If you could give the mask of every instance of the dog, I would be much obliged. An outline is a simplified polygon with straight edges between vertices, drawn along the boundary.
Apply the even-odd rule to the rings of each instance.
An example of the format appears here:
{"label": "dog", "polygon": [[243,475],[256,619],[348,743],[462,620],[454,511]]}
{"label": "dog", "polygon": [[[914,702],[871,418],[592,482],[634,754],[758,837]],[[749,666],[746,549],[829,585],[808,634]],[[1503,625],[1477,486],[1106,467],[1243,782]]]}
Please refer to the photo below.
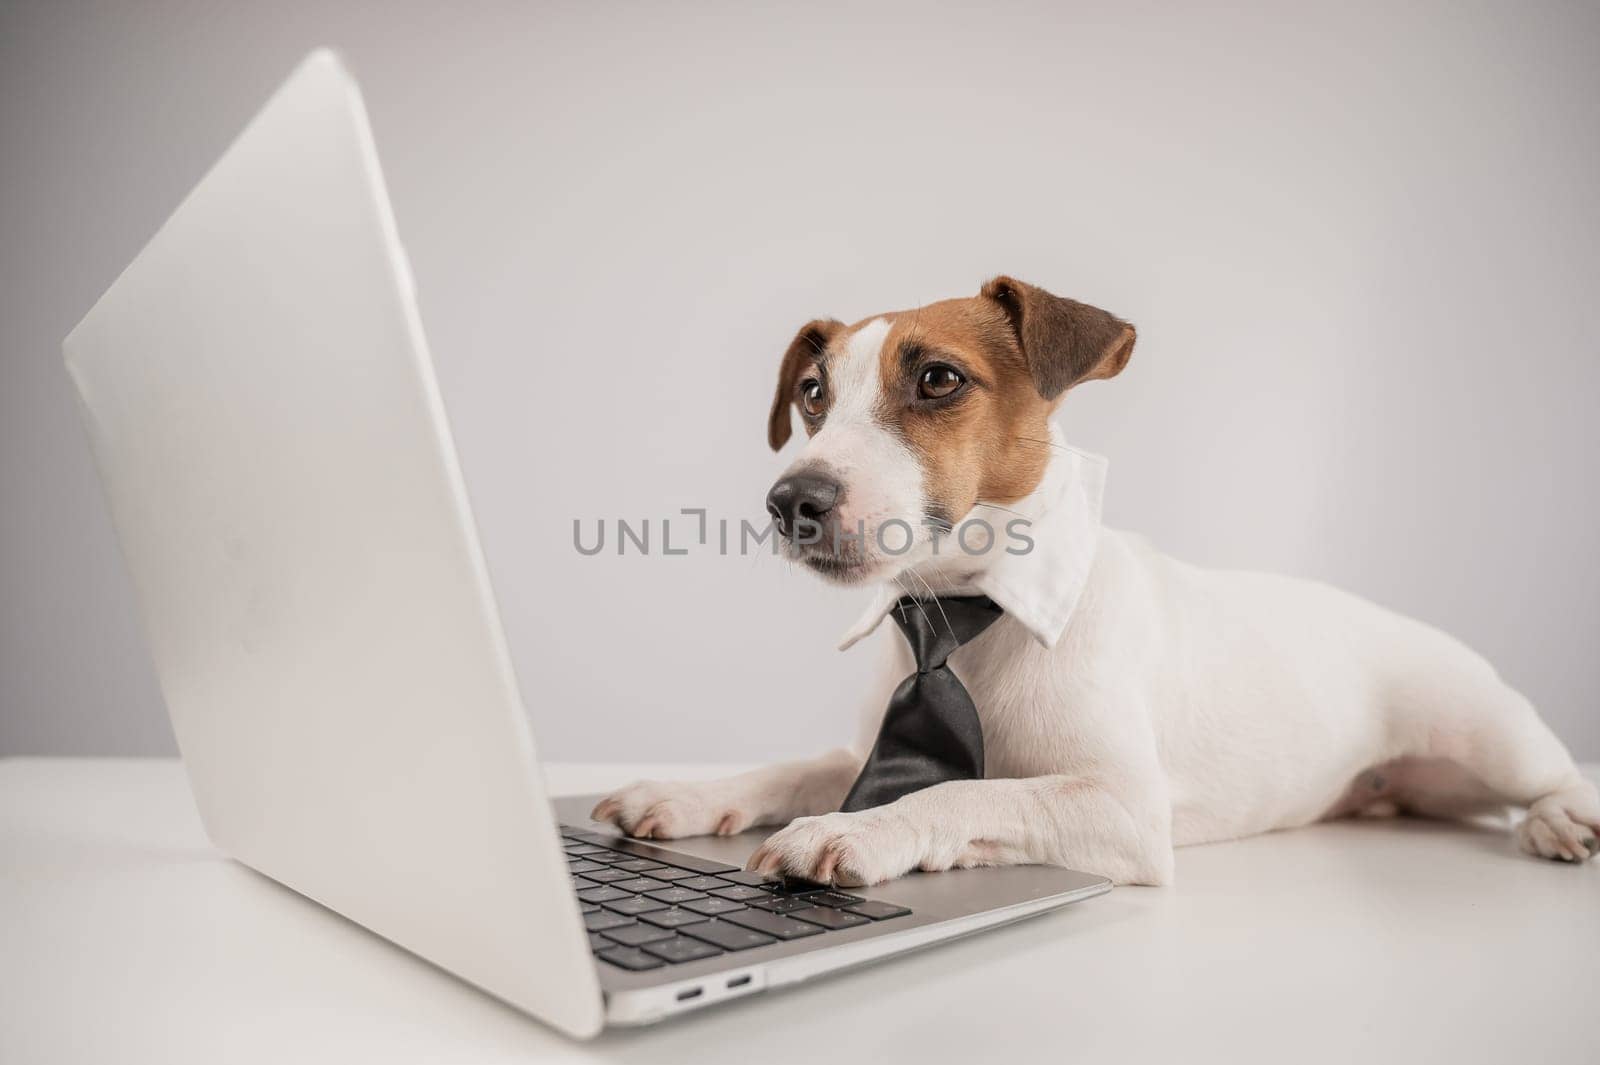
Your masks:
{"label": "dog", "polygon": [[[1121,883],[1172,883],[1175,846],[1229,839],[1351,815],[1463,816],[1513,805],[1527,808],[1514,836],[1526,852],[1575,863],[1600,853],[1600,796],[1531,705],[1477,655],[1444,633],[1322,584],[1273,575],[1204,570],[1161,555],[1140,538],[1099,526],[1100,461],[1064,445],[1050,420],[1071,388],[1121,373],[1132,355],[1136,330],[1110,313],[1002,275],[967,297],[845,324],[828,318],[803,325],[783,356],[767,431],[774,452],[787,443],[796,407],[809,440],[768,496],[788,556],[836,585],[880,584],[877,600],[845,641],[860,639],[906,593],[936,609],[935,595],[986,593],[1006,611],[1003,618],[949,659],[984,724],[985,778],[937,783],[879,808],[839,813],[895,686],[916,669],[902,639],[880,639],[886,660],[856,747],[705,783],[635,783],[603,798],[591,815],[636,837],[664,839],[784,824],[751,855],[750,869],[849,885],[875,884],[912,871],[1039,862],[1094,871]],[[1004,549],[967,552],[951,545],[956,530],[1005,519]],[[803,524],[832,531],[806,537]]]}

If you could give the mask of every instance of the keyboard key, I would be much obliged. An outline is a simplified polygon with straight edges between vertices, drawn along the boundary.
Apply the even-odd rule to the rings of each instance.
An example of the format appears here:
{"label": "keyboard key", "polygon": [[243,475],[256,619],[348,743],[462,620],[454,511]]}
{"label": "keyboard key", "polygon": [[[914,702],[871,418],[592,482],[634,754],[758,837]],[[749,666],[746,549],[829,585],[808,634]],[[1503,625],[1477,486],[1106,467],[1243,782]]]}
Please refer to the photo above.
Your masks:
{"label": "keyboard key", "polygon": [[585,914],[596,912],[600,910],[600,905],[591,903],[580,902],[580,911]]}
{"label": "keyboard key", "polygon": [[821,906],[806,909],[793,914],[795,919],[818,925],[827,929],[840,929],[873,923],[867,917],[840,909]]}
{"label": "keyboard key", "polygon": [[626,871],[602,867],[597,870],[583,875],[589,880],[600,883],[607,883],[621,880],[634,879],[637,875]]}
{"label": "keyboard key", "polygon": [[722,951],[708,943],[682,936],[678,936],[671,939],[648,943],[642,948],[647,952],[675,964],[697,960],[721,954]]}
{"label": "keyboard key", "polygon": [[602,935],[626,946],[637,947],[656,940],[671,938],[676,934],[670,930],[643,924],[633,924],[606,931]]}
{"label": "keyboard key", "polygon": [[681,930],[682,934],[711,943],[726,950],[734,951],[748,949],[777,942],[772,937],[735,925],[717,920],[686,926]]}
{"label": "keyboard key", "polygon": [[630,893],[618,890],[610,886],[600,886],[578,891],[578,896],[582,901],[594,903],[604,903],[629,897]]}
{"label": "keyboard key", "polygon": [[646,896],[630,896],[618,901],[605,902],[605,908],[611,912],[633,916],[641,915],[656,910],[666,908],[667,904],[650,898]]}
{"label": "keyboard key", "polygon": [[650,912],[641,915],[640,919],[645,922],[665,928],[675,928],[696,923],[701,923],[707,920],[705,915],[674,907]]}
{"label": "keyboard key", "polygon": [[590,932],[588,936],[589,943],[592,951],[612,948],[615,944],[598,933]]}
{"label": "keyboard key", "polygon": [[598,952],[596,956],[608,962],[630,970],[638,971],[662,967],[665,962],[636,948],[617,946],[610,949]]}
{"label": "keyboard key", "polygon": [[604,869],[607,867],[593,861],[579,860],[569,860],[569,872],[575,874],[585,873]]}
{"label": "keyboard key", "polygon": [[829,889],[831,885],[796,877],[785,877],[780,884],[771,885],[772,890],[785,894],[797,894],[820,891]]}
{"label": "keyboard key", "polygon": [[721,898],[737,901],[747,901],[753,899],[760,899],[769,897],[769,893],[764,891],[759,888],[750,886],[734,886],[727,888],[714,890],[711,894]]}
{"label": "keyboard key", "polygon": [[677,885],[693,890],[702,892],[732,886],[728,880],[713,876],[702,875],[677,881]]}
{"label": "keyboard key", "polygon": [[661,863],[655,862],[648,859],[637,858],[613,863],[613,867],[638,874],[649,872],[664,867]]}
{"label": "keyboard key", "polygon": [[664,868],[652,871],[648,874],[657,879],[665,881],[678,881],[689,878],[694,878],[702,875],[687,869],[671,868]]}
{"label": "keyboard key", "polygon": [[804,897],[813,904],[821,906],[840,908],[863,902],[863,898],[834,891],[821,891],[807,894]]}
{"label": "keyboard key", "polygon": [[909,909],[891,903],[876,901],[863,901],[847,908],[846,912],[854,913],[877,920],[883,920],[910,914]]}
{"label": "keyboard key", "polygon": [[812,903],[803,896],[776,896],[763,899],[753,900],[748,905],[771,912],[781,914],[787,914],[799,910],[812,908]]}
{"label": "keyboard key", "polygon": [[765,874],[752,871],[738,871],[733,873],[721,874],[723,878],[735,884],[747,886],[757,886],[774,884],[778,882],[778,878]]}
{"label": "keyboard key", "polygon": [[713,916],[745,909],[744,904],[731,900],[712,898],[706,898],[685,903],[683,908],[708,916]]}
{"label": "keyboard key", "polygon": [[589,932],[598,932],[619,927],[633,923],[633,918],[605,911],[584,915],[584,924]]}
{"label": "keyboard key", "polygon": [[621,890],[636,894],[659,890],[666,888],[670,885],[666,882],[647,877],[638,877],[627,880],[620,880],[613,882],[611,886]]}
{"label": "keyboard key", "polygon": [[723,919],[730,923],[785,940],[795,939],[818,934],[823,930],[819,926],[789,917],[778,915],[763,910],[747,909],[741,912],[726,915]]}
{"label": "keyboard key", "polygon": [[676,886],[672,886],[661,890],[652,891],[648,893],[649,897],[665,903],[677,904],[708,897],[703,893]]}
{"label": "keyboard key", "polygon": [[590,855],[607,853],[604,848],[588,844],[578,843],[569,843],[563,848],[569,856],[584,857]]}

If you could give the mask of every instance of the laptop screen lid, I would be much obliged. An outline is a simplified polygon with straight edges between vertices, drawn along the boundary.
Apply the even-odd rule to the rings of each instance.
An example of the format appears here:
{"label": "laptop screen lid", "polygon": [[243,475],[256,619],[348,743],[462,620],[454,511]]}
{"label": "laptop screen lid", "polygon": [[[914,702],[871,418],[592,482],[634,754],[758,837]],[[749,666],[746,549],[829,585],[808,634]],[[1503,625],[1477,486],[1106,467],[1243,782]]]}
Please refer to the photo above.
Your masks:
{"label": "laptop screen lid", "polygon": [[165,699],[205,828],[217,846],[239,860],[563,1030],[584,1037],[601,1028],[602,999],[504,639],[363,106],[354,81],[330,51],[306,58],[63,344],[128,566]]}

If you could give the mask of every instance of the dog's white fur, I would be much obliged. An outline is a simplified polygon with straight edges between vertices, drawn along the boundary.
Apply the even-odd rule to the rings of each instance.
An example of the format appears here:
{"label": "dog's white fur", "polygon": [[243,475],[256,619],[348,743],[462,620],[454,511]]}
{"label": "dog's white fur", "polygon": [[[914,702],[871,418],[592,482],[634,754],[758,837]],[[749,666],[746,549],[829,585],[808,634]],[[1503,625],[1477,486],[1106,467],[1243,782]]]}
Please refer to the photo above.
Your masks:
{"label": "dog's white fur", "polygon": [[[1523,848],[1542,857],[1578,861],[1599,852],[1600,797],[1525,698],[1507,686],[1485,661],[1446,634],[1324,585],[1271,575],[1204,570],[1163,556],[1137,537],[1102,528],[1086,584],[1061,638],[1048,649],[1008,615],[949,662],[980,708],[986,747],[986,780],[938,784],[875,810],[836,812],[869,749],[892,689],[915,668],[901,639],[879,634],[887,653],[881,681],[870,694],[857,748],[708,783],[637,783],[605,798],[594,813],[636,835],[670,838],[790,822],[755,852],[751,867],[849,884],[876,883],[918,868],[1048,862],[1101,873],[1120,883],[1166,884],[1173,880],[1173,846],[1244,836],[1352,813],[1416,812],[1446,817],[1507,804],[1529,808],[1515,832]],[[922,512],[921,469],[897,439],[872,421],[878,350],[887,329],[874,322],[856,332],[835,376],[836,405],[795,466],[824,460],[845,479],[868,525],[898,516],[916,526]],[[986,561],[963,559],[960,573],[922,546],[901,558],[875,557],[873,564],[908,587],[957,592]]]}
{"label": "dog's white fur", "polygon": [[[878,421],[874,413],[880,389],[878,378],[878,355],[889,329],[889,322],[879,317],[856,331],[847,342],[843,356],[835,361],[833,389],[836,398],[825,425],[810,441],[791,471],[803,466],[823,466],[850,487],[836,521],[840,529],[853,538],[840,552],[850,557],[868,559],[878,572],[912,565],[929,551],[932,534],[920,521],[924,503],[921,466],[905,442]],[[882,550],[876,531],[895,519],[907,520],[913,546],[908,552],[894,557]],[[891,550],[899,550],[906,538],[898,527],[884,534]],[[793,543],[784,543],[791,555],[798,558]]]}

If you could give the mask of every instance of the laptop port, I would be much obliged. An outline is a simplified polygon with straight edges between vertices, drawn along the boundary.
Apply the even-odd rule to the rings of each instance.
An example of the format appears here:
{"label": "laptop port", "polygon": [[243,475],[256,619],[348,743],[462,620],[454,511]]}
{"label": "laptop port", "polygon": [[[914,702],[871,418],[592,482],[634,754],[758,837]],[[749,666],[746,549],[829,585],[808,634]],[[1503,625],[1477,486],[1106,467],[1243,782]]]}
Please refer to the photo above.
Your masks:
{"label": "laptop port", "polygon": [[703,986],[686,989],[678,992],[676,996],[676,1001],[686,1001],[703,995]]}
{"label": "laptop port", "polygon": [[750,974],[745,974],[728,979],[725,986],[730,989],[744,986],[750,983],[752,978]]}

